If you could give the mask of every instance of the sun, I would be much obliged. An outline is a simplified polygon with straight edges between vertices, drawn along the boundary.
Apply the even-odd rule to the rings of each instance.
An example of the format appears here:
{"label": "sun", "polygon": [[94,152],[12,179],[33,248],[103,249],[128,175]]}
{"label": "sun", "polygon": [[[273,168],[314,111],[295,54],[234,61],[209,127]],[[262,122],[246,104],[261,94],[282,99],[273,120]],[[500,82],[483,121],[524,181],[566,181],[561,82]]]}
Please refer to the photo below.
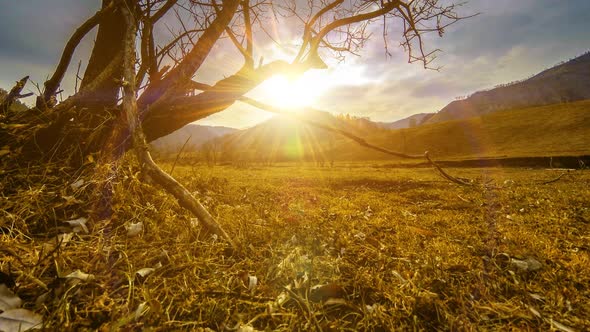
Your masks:
{"label": "sun", "polygon": [[313,75],[304,75],[295,78],[291,78],[281,75],[274,76],[266,81],[258,87],[256,95],[266,102],[272,105],[288,111],[298,111],[313,105],[318,99],[324,91],[327,88],[317,80],[314,80]]}

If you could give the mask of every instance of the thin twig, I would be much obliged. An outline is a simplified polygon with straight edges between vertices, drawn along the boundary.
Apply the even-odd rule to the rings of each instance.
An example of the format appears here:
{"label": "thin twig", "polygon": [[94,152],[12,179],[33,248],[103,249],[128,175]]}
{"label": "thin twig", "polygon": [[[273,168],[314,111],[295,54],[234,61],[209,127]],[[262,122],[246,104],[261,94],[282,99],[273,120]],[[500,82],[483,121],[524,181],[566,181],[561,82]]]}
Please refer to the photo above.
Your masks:
{"label": "thin twig", "polygon": [[178,160],[185,147],[189,141],[192,137],[192,135],[189,135],[189,136],[184,143],[178,153],[173,164],[171,169],[169,173],[170,176],[172,176],[174,170]]}
{"label": "thin twig", "polygon": [[564,176],[569,174],[569,172],[566,172],[562,173],[558,176],[557,177],[547,181],[541,182],[539,183],[542,184],[548,184],[553,183],[558,181]]}
{"label": "thin twig", "polygon": [[3,101],[0,104],[0,111],[5,114],[7,113],[10,107],[17,99],[25,97],[27,95],[22,95],[20,94],[22,90],[26,84],[30,76],[26,76],[18,81],[17,81],[15,85],[5,97]]}

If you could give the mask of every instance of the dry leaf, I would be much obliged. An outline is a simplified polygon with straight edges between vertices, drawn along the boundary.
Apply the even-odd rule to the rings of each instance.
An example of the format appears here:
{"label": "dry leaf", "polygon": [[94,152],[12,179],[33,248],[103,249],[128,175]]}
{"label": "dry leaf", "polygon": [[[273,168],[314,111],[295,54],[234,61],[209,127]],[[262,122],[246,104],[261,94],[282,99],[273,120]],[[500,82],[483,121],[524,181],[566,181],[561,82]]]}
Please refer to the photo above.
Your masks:
{"label": "dry leaf", "polygon": [[87,219],[83,217],[77,219],[66,221],[72,228],[73,226],[73,232],[75,233],[79,233],[80,231],[84,231],[84,233],[89,233],[88,229],[86,225],[87,221]]}
{"label": "dry leaf", "polygon": [[127,231],[127,235],[131,237],[139,235],[142,232],[143,228],[143,222],[139,222],[137,223],[131,223],[130,225],[126,226]]}
{"label": "dry leaf", "polygon": [[256,276],[249,276],[248,281],[248,288],[251,292],[252,291],[256,288],[258,281],[258,280]]}
{"label": "dry leaf", "polygon": [[22,304],[22,300],[16,295],[4,284],[0,284],[0,311],[6,311],[12,309],[19,308]]}
{"label": "dry leaf", "polygon": [[67,243],[71,240],[74,234],[72,233],[61,233],[63,234],[59,234],[56,236],[58,244],[59,243],[65,244]]}
{"label": "dry leaf", "polygon": [[258,331],[251,326],[247,325],[246,325],[242,325],[238,327],[237,332],[255,332]]}
{"label": "dry leaf", "polygon": [[147,304],[147,302],[143,302],[139,304],[135,312],[134,317],[134,318],[136,321],[142,316],[149,311],[150,307]]}
{"label": "dry leaf", "polygon": [[83,179],[80,179],[74,182],[70,185],[73,190],[76,190],[80,188],[85,182]]}
{"label": "dry leaf", "polygon": [[410,230],[416,233],[424,236],[431,237],[435,236],[435,233],[427,229],[422,228],[414,226],[407,226],[409,229]]}
{"label": "dry leaf", "polygon": [[274,302],[279,306],[280,306],[289,300],[289,296],[288,293],[284,292],[281,292],[277,297],[276,301]]}
{"label": "dry leaf", "polygon": [[512,258],[510,261],[511,264],[516,267],[519,271],[524,272],[533,272],[541,269],[542,268],[542,264],[537,260],[529,257],[524,260],[520,260]]}
{"label": "dry leaf", "polygon": [[89,281],[94,279],[96,277],[92,274],[88,274],[83,272],[79,270],[77,270],[73,272],[64,277],[67,279],[78,279],[84,281]]}
{"label": "dry leaf", "polygon": [[326,306],[328,306],[347,305],[346,299],[340,298],[328,298],[327,300],[322,303]]}
{"label": "dry leaf", "polygon": [[136,274],[144,278],[146,277],[155,271],[155,268],[143,268],[137,271],[136,270]]}
{"label": "dry leaf", "polygon": [[317,285],[311,288],[310,300],[315,302],[326,301],[333,298],[336,299],[340,299],[344,297],[346,293],[343,288],[339,285],[332,283],[324,285]]}
{"label": "dry leaf", "polygon": [[9,332],[13,332],[26,331],[32,329],[40,329],[42,324],[42,317],[35,313],[26,309],[10,309],[0,314],[0,331]]}

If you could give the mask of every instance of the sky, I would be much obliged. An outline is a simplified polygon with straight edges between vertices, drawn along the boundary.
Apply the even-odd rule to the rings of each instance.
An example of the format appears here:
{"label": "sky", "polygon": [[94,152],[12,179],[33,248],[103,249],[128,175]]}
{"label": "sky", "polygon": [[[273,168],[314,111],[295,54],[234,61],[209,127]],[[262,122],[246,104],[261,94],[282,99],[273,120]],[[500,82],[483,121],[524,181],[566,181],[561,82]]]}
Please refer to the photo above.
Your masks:
{"label": "sky", "polygon": [[[249,94],[272,104],[278,97],[295,101],[305,100],[311,106],[333,113],[345,113],[370,118],[375,121],[391,122],[416,113],[435,112],[459,96],[531,76],[560,62],[582,54],[590,49],[589,0],[470,0],[458,10],[463,15],[480,14],[449,27],[442,38],[430,34],[425,42],[429,49],[442,49],[433,65],[442,68],[438,71],[425,69],[419,64],[408,64],[406,56],[393,30],[390,34],[389,50],[393,54],[386,57],[380,33],[376,33],[360,52],[360,56],[348,56],[342,63],[328,58],[329,69],[309,71],[298,81],[289,83],[280,78],[274,78]],[[100,8],[100,0],[0,0],[0,87],[8,91],[17,80],[26,75],[40,85],[54,70],[66,42],[77,26]],[[221,41],[197,75],[202,82],[212,83],[238,68],[241,60]],[[229,109],[197,122],[208,125],[221,125],[239,128],[249,127],[268,118],[270,114],[237,103]],[[81,59],[82,72],[93,42],[93,36],[87,36],[77,51],[63,86],[66,95],[74,90],[77,62]],[[268,61],[274,58],[289,60],[292,55],[267,40],[256,40],[257,45]],[[296,91],[301,90],[299,95],[284,96],[280,91],[285,84],[296,84],[288,87]],[[290,45],[296,42],[283,32],[281,42]],[[159,32],[164,39],[167,33],[164,27],[159,27]],[[35,85],[28,85],[26,90],[37,93]],[[24,101],[32,105],[33,98]],[[378,23],[373,29],[380,30]]]}

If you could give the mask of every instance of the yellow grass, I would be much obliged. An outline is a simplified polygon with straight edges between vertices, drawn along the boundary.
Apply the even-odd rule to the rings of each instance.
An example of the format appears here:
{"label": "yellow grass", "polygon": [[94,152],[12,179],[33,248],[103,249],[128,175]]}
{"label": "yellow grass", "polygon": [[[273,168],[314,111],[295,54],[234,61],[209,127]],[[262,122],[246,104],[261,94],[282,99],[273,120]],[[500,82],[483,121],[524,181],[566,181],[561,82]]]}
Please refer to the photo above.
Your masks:
{"label": "yellow grass", "polygon": [[[87,185],[75,189],[67,184],[77,179],[48,181],[62,173],[57,169],[47,171],[45,181],[30,182],[30,189],[12,193],[1,207],[2,221],[0,270],[15,280],[14,290],[25,302],[24,306],[42,315],[48,329],[135,329],[176,330],[253,328],[259,330],[511,330],[590,329],[590,247],[590,173],[578,170],[547,186],[538,183],[558,176],[555,171],[516,169],[451,169],[452,174],[489,181],[497,188],[479,189],[458,187],[441,179],[430,169],[393,169],[377,167],[349,167],[339,163],[333,169],[284,164],[273,167],[252,167],[248,168],[192,166],[186,163],[176,166],[175,174],[209,209],[230,234],[243,245],[240,252],[231,254],[226,245],[204,233],[170,197],[155,189],[132,168],[100,168],[79,175]],[[112,214],[90,215],[89,234],[81,232],[52,252],[51,236],[73,231],[60,221],[83,216],[101,202]],[[75,282],[63,277],[77,269],[95,276],[92,280]],[[127,236],[126,224],[144,222],[144,228],[137,237]],[[534,260],[542,266],[537,270],[526,270],[526,263]],[[104,179],[110,179],[113,195],[109,198]],[[142,268],[156,269],[145,277],[137,273]],[[43,235],[34,229],[45,229]]]}

